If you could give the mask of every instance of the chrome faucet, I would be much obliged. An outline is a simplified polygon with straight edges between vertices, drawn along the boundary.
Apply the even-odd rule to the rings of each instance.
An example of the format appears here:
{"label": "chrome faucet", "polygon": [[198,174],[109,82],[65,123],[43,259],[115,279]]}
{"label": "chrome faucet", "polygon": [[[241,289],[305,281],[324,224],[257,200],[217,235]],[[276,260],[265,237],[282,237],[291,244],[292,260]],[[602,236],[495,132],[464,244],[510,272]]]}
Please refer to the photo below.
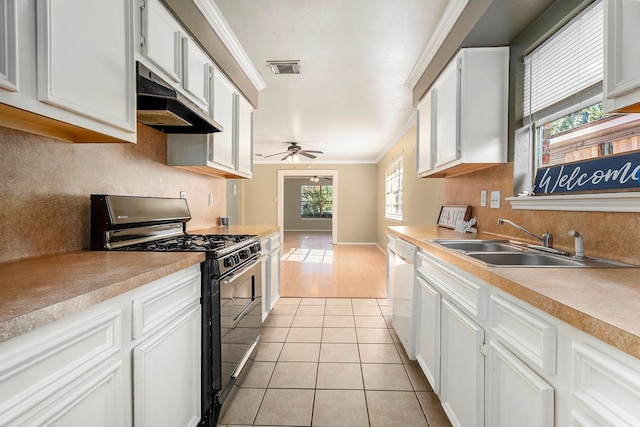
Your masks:
{"label": "chrome faucet", "polygon": [[548,248],[552,248],[553,238],[552,234],[547,231],[540,237],[509,220],[501,218],[498,218],[498,224],[501,225],[506,222],[536,239],[541,241],[543,247]]}

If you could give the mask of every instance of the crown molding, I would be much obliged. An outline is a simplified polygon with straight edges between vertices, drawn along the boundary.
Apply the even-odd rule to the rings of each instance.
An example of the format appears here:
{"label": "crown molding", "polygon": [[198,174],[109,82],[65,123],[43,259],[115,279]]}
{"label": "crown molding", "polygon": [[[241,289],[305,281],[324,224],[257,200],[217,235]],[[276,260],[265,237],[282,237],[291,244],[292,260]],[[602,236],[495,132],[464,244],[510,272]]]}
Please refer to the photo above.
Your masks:
{"label": "crown molding", "polygon": [[411,115],[397,134],[390,141],[387,145],[381,152],[376,159],[375,162],[377,165],[386,155],[404,136],[412,127],[417,125],[417,109],[415,109]]}
{"label": "crown molding", "polygon": [[416,85],[429,64],[441,46],[467,5],[470,0],[451,0],[448,4],[435,30],[413,69],[405,84],[406,87],[412,90]]}
{"label": "crown molding", "polygon": [[206,19],[209,24],[238,63],[258,92],[262,90],[267,86],[244,50],[222,14],[213,1],[209,0],[193,0],[194,3]]}

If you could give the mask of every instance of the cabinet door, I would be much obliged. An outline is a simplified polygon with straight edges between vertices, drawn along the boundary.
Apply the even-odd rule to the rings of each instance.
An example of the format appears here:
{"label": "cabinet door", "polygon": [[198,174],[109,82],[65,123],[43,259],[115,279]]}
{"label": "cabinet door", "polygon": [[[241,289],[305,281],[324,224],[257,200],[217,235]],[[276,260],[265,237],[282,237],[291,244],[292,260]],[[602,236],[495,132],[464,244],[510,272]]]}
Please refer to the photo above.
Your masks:
{"label": "cabinet door", "polygon": [[127,131],[136,132],[135,105],[134,62],[132,36],[132,9],[130,0],[107,2],[96,0],[78,2],[73,0],[37,0],[37,59],[38,99],[46,103]]}
{"label": "cabinet door", "polygon": [[214,163],[230,168],[235,169],[234,161],[233,142],[234,106],[235,89],[216,67],[214,68],[213,79],[213,105],[213,119],[223,127],[224,131],[213,134],[213,149],[212,158]]}
{"label": "cabinet door", "polygon": [[632,104],[640,102],[640,44],[636,41],[640,40],[640,2],[633,0],[606,0],[604,12],[605,30],[605,111],[620,110]]}
{"label": "cabinet door", "polygon": [[554,389],[526,365],[499,343],[492,341],[490,352],[491,392],[489,405],[491,413],[490,418],[490,425],[494,427],[509,427],[513,426],[526,427],[552,427],[554,423]]}
{"label": "cabinet door", "polygon": [[17,91],[17,19],[16,0],[0,0],[0,87],[12,91]]}
{"label": "cabinet door", "polygon": [[200,304],[196,303],[179,317],[133,349],[133,363],[134,425],[141,427],[171,427],[196,426],[200,419],[201,354],[200,350],[201,338],[200,330],[201,308]]}
{"label": "cabinet door", "polygon": [[436,126],[435,133],[436,135],[435,166],[440,166],[456,159],[459,157],[458,142],[459,114],[458,115],[459,97],[459,59],[455,58],[444,70],[434,85],[436,101]]}
{"label": "cabinet door", "polygon": [[435,138],[432,137],[432,116],[435,111],[432,107],[432,103],[435,99],[430,89],[417,106],[418,112],[418,132],[417,155],[417,173],[419,174],[428,171],[433,167],[432,162],[433,158],[432,153],[432,147],[435,142]]}
{"label": "cabinet door", "polygon": [[253,154],[252,139],[252,119],[253,109],[252,105],[241,96],[237,94],[237,122],[235,127],[236,133],[236,141],[238,157],[237,162],[239,172],[251,176],[252,174],[252,158]]}
{"label": "cabinet door", "polygon": [[280,259],[281,251],[279,248],[278,250],[271,252],[270,259],[270,308],[273,308],[280,296]]}
{"label": "cabinet door", "polygon": [[146,0],[142,13],[142,35],[144,39],[142,49],[142,54],[162,70],[167,77],[175,82],[181,82],[181,43],[183,31],[177,21],[165,7],[161,4],[159,0]]}
{"label": "cabinet door", "polygon": [[211,70],[212,64],[207,56],[194,41],[187,37],[183,37],[183,87],[199,107],[209,114],[211,114],[210,102],[211,90]]}
{"label": "cabinet door", "polygon": [[484,330],[472,320],[447,300],[443,298],[441,317],[441,392],[440,396],[443,408],[454,426],[473,426],[480,427],[484,425],[484,357],[481,352],[484,342]]}
{"label": "cabinet door", "polygon": [[416,358],[435,393],[440,393],[440,316],[441,294],[423,278],[419,275],[417,279],[419,286],[419,315],[416,320],[417,322],[417,335]]}

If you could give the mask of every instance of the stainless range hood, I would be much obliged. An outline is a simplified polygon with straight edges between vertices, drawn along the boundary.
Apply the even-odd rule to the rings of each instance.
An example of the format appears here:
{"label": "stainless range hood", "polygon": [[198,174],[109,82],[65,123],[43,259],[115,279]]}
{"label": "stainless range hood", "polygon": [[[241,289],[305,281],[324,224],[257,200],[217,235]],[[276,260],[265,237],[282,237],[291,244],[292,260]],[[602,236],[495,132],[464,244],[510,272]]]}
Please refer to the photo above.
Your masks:
{"label": "stainless range hood", "polygon": [[193,134],[205,134],[223,131],[223,127],[209,117],[191,101],[173,88],[165,81],[142,64],[137,61],[137,120],[142,123],[166,133]]}

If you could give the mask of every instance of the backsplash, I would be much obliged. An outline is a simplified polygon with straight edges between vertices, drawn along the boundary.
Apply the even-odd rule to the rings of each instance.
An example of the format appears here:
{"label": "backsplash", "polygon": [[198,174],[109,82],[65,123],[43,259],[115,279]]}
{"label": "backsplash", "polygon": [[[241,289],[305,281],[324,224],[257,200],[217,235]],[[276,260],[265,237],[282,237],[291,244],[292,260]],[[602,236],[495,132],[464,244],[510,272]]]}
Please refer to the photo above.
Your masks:
{"label": "backsplash", "polygon": [[[568,236],[568,231],[574,229],[584,234],[585,255],[610,259],[640,265],[640,252],[637,245],[640,240],[640,213],[594,212],[512,210],[509,202],[503,199],[513,194],[513,162],[483,170],[445,179],[445,204],[452,205],[459,204],[472,206],[472,216],[477,218],[476,228],[481,231],[499,234],[520,240],[530,240],[529,236],[507,224],[500,226],[496,220],[501,217],[511,220],[539,236],[548,229],[554,236],[554,247],[574,253],[574,239]],[[489,198],[491,191],[500,190],[502,197],[500,210],[488,207],[480,207],[480,190],[487,190]]]}
{"label": "backsplash", "polygon": [[[192,219],[188,224],[189,231],[217,225],[218,217],[226,215],[226,180],[209,177],[166,165],[166,135],[138,123],[138,144],[74,144],[0,127],[0,258],[0,262],[89,248],[90,216],[90,194],[105,194],[169,197],[179,197],[180,191],[185,191]],[[208,194],[214,194],[215,206],[208,206]]]}

